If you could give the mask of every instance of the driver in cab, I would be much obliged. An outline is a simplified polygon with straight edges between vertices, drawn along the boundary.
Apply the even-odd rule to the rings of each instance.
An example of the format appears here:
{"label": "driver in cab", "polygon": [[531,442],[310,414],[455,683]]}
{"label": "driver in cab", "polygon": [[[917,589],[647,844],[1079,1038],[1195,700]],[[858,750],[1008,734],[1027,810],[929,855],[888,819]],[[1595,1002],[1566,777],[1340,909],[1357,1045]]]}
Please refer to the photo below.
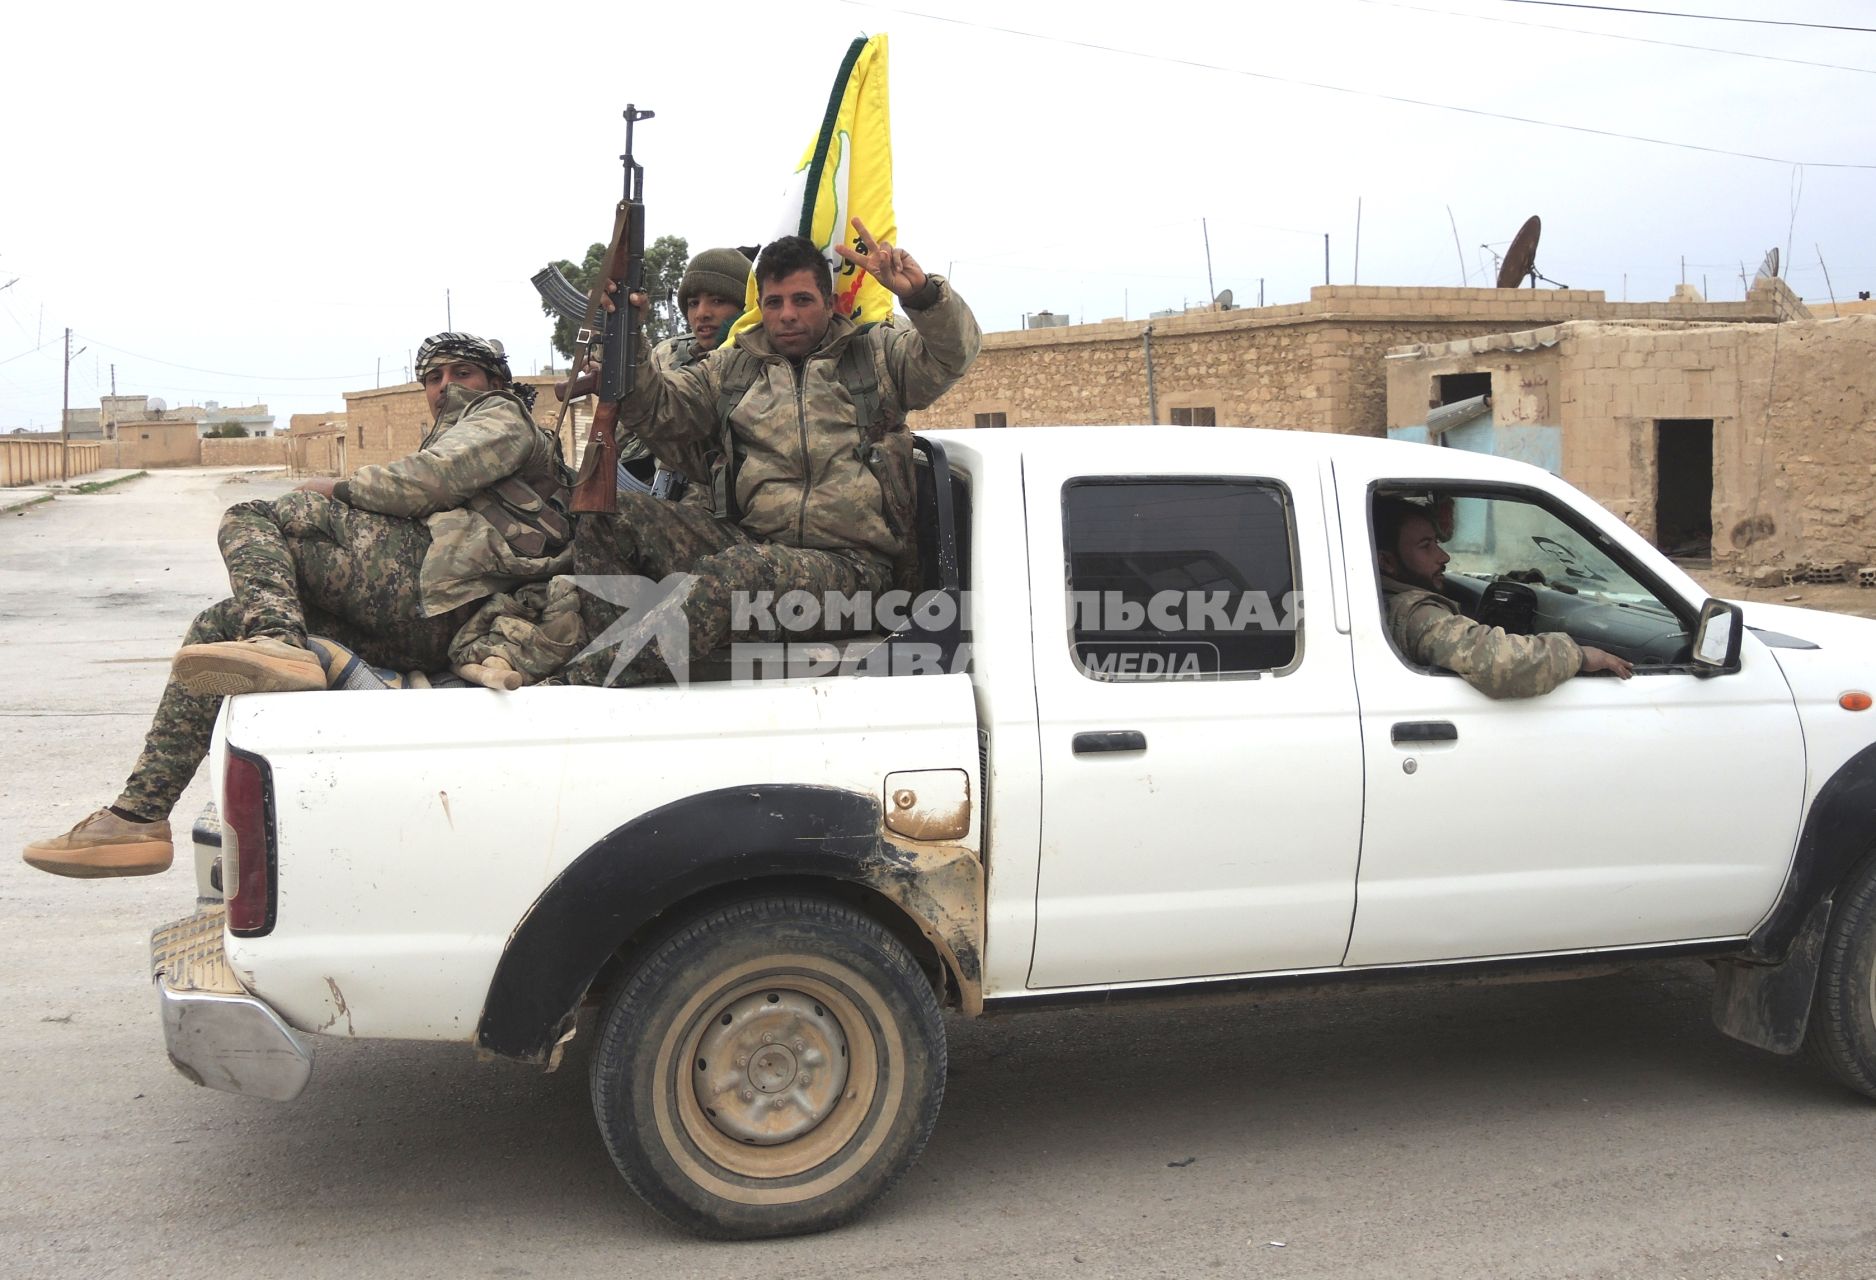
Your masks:
{"label": "driver in cab", "polygon": [[1373,510],[1377,560],[1386,607],[1386,628],[1399,651],[1417,665],[1449,669],[1494,700],[1543,695],[1575,675],[1607,671],[1627,680],[1632,674],[1632,665],[1621,657],[1577,641],[1561,631],[1519,636],[1465,617],[1456,601],[1445,592],[1444,572],[1449,560],[1428,507],[1399,497],[1376,498]]}

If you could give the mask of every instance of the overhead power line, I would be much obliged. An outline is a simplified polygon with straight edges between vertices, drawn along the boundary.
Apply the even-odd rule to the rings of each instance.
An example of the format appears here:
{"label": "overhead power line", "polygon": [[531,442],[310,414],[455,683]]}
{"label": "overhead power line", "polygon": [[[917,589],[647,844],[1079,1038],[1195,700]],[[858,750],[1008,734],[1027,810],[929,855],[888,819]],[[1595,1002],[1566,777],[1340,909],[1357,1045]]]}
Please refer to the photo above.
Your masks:
{"label": "overhead power line", "polygon": [[37,346],[0,360],[0,365],[4,365],[42,350],[49,346],[58,345],[54,342],[43,342]]}
{"label": "overhead power line", "polygon": [[1392,0],[1355,0],[1373,6],[1550,31],[1556,31],[1614,40],[1824,69],[1876,75],[1876,68],[1838,64],[1739,50],[1567,26],[1435,8]]}
{"label": "overhead power line", "polygon": [[1194,59],[1148,53],[1076,38],[1055,36],[864,0],[840,0],[846,4],[936,22],[1149,61],[1235,75],[1270,82],[1479,117],[1748,160],[1831,169],[1876,171],[1876,163],[1833,161],[1807,161],[1703,145],[1450,104],[1209,63]]}
{"label": "overhead power line", "polygon": [[1797,21],[1623,7],[1583,3],[1573,0],[1501,0],[1501,2],[1552,7],[1559,7],[1604,12],[1656,16],[1760,25],[1772,25],[1824,30],[1876,33],[1876,28],[1871,27],[1803,22]]}

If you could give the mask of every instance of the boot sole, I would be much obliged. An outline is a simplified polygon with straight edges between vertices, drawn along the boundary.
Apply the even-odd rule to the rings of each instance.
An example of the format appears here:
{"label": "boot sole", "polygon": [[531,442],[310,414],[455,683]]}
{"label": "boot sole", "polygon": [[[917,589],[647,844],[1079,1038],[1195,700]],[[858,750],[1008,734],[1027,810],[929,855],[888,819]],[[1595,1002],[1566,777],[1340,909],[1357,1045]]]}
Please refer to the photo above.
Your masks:
{"label": "boot sole", "polygon": [[229,696],[250,693],[324,691],[327,687],[324,669],[315,663],[276,663],[261,659],[245,659],[233,656],[184,654],[175,659],[171,674],[192,694],[199,696]]}
{"label": "boot sole", "polygon": [[160,861],[152,860],[155,847],[147,841],[135,845],[105,846],[62,852],[24,852],[23,861],[42,871],[71,878],[116,878],[159,874],[169,869],[173,862],[173,846],[163,846]]}

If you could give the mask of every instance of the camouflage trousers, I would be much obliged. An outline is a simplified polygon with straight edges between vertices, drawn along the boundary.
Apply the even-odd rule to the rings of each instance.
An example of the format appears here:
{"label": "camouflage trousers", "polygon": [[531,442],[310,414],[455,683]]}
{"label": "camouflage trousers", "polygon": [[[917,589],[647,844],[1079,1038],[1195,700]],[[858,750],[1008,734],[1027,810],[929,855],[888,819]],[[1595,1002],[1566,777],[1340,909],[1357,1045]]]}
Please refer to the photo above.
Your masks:
{"label": "camouflage trousers", "polygon": [[[448,668],[448,646],[458,627],[476,610],[476,602],[433,618],[424,615],[418,576],[430,538],[423,523],[361,511],[311,492],[295,491],[275,500],[237,504],[224,515],[218,538],[235,595],[200,612],[183,638],[183,645],[273,635],[301,644],[309,632],[340,641],[373,665],[401,670],[437,671]],[[192,695],[172,678],[165,687],[138,761],[115,805],[148,821],[167,817],[206,756],[221,698]]]}
{"label": "camouflage trousers", "polygon": [[[653,637],[681,629],[688,643],[688,658],[701,658],[729,643],[782,638],[771,629],[737,628],[733,605],[737,596],[802,591],[816,597],[881,591],[888,575],[859,554],[797,548],[753,539],[735,523],[714,517],[708,509],[622,492],[615,515],[583,515],[575,537],[574,572],[582,578],[640,578],[660,582],[675,574],[687,575],[685,581],[612,636],[606,634],[626,613],[622,605],[584,584],[580,603],[588,641],[617,638],[618,643],[578,658],[563,668],[558,679],[571,684],[620,686],[667,682],[674,678],[670,663]],[[631,655],[619,671],[612,670],[621,653]]]}

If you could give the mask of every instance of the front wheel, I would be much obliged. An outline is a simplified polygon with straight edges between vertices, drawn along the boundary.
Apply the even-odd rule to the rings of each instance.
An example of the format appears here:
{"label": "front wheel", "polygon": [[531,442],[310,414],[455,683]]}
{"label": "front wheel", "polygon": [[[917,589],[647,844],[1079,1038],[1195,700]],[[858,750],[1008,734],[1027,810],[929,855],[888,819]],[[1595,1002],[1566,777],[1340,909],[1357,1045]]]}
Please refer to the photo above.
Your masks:
{"label": "front wheel", "polygon": [[703,914],[657,945],[611,996],[589,1068],[595,1114],[610,1155],[628,1185],[659,1213],[686,1229],[717,1238],[749,1238],[824,1230],[848,1221],[886,1193],[921,1153],[936,1121],[945,1086],[946,1052],[942,1016],[929,982],[903,946],[875,921],[844,905],[816,898],[791,896],[735,902]]}
{"label": "front wheel", "polygon": [[1807,1035],[1807,1049],[1833,1076],[1855,1091],[1876,1099],[1876,855],[1871,856],[1845,881],[1836,894],[1820,964]]}

